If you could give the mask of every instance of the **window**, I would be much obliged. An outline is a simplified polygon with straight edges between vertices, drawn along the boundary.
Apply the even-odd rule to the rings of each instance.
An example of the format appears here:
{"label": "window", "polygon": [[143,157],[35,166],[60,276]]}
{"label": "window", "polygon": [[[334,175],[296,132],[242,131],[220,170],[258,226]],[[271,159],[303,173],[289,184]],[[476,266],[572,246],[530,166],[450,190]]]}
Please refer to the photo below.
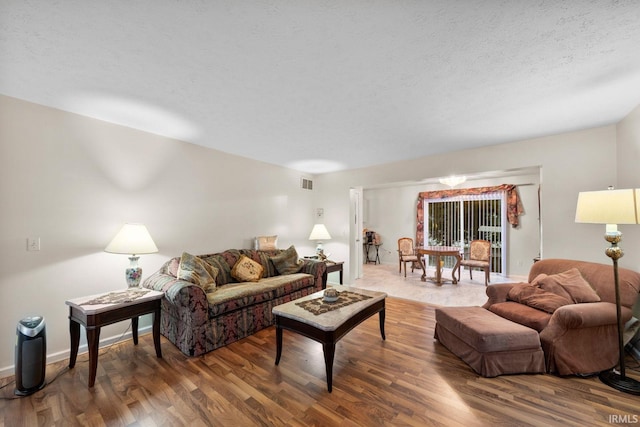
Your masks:
{"label": "window", "polygon": [[[506,235],[504,227],[506,223],[505,191],[476,194],[462,194],[449,197],[423,199],[424,207],[424,246],[457,246],[468,256],[469,244],[470,240],[481,239],[492,241],[492,272],[502,273],[504,269],[503,262],[506,262]],[[454,260],[448,256],[445,260],[445,267],[453,268]],[[430,258],[429,263],[433,265],[434,260]]]}

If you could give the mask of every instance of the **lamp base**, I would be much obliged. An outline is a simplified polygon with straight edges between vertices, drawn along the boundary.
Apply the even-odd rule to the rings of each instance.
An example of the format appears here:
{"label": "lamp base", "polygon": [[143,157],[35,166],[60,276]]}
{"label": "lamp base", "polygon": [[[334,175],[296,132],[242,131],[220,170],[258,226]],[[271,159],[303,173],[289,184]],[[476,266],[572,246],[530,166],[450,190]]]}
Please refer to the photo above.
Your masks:
{"label": "lamp base", "polygon": [[129,288],[135,287],[139,287],[141,279],[142,273],[142,269],[138,266],[138,262],[139,256],[131,256],[129,258],[130,262],[130,266],[125,270],[126,281]]}
{"label": "lamp base", "polygon": [[626,376],[623,378],[621,374],[613,370],[604,371],[599,374],[599,379],[605,384],[620,391],[627,393],[636,395],[640,395],[640,382],[632,378]]}

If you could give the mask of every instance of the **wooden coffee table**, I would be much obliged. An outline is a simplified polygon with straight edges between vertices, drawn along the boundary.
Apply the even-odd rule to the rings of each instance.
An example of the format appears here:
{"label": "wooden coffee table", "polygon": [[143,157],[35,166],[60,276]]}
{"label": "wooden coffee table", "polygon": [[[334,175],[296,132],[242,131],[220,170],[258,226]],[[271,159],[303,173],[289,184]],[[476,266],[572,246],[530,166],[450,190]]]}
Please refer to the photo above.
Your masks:
{"label": "wooden coffee table", "polygon": [[[323,345],[328,391],[332,392],[332,370],[336,343],[353,328],[376,313],[379,313],[380,330],[382,339],[386,339],[384,330],[386,293],[370,291],[353,287],[336,285],[332,287],[341,292],[348,292],[370,297],[317,315],[297,304],[323,297],[323,290],[302,298],[275,307],[271,310],[275,316],[277,351],[275,364],[278,365],[282,354],[282,345],[283,329],[287,329],[317,341]],[[332,304],[341,304],[339,301]]]}

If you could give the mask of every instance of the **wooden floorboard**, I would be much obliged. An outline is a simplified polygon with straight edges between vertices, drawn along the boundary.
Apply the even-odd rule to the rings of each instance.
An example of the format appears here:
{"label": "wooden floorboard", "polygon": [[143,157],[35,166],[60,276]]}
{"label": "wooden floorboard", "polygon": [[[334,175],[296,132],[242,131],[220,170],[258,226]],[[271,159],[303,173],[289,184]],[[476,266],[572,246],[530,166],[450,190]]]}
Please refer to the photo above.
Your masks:
{"label": "wooden floorboard", "polygon": [[[621,393],[601,383],[597,378],[559,377],[552,375],[514,375],[492,378],[479,377],[463,362],[434,340],[434,307],[418,302],[387,298],[386,341],[381,340],[377,316],[371,317],[337,343],[332,393],[327,392],[322,348],[320,344],[285,330],[283,352],[279,366],[275,366],[275,329],[271,327],[243,340],[200,357],[188,358],[162,337],[163,359],[156,359],[151,335],[141,336],[138,347],[128,340],[101,350],[95,387],[88,390],[88,354],[79,355],[76,367],[67,371],[65,361],[47,366],[47,378],[49,382],[60,372],[60,376],[42,390],[27,397],[12,399],[14,383],[0,390],[5,399],[0,400],[0,426],[125,426],[129,425],[152,426],[281,426],[512,426],[603,426],[640,424],[640,397]],[[11,377],[0,380],[0,386],[11,382]],[[636,371],[628,371],[628,375],[638,378]],[[630,368],[638,365],[629,357]]]}

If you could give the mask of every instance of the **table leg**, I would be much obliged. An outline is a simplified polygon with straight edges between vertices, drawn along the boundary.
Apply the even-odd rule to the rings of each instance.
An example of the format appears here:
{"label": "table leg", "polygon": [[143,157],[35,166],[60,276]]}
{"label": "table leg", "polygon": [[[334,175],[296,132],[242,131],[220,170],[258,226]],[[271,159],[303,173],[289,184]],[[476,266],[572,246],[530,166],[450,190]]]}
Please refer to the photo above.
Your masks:
{"label": "table leg", "polygon": [[436,283],[438,284],[442,284],[442,272],[441,257],[438,253],[435,257],[436,267]]}
{"label": "table leg", "polygon": [[134,345],[138,345],[138,323],[139,317],[137,316],[132,318],[131,317],[132,327],[132,334]]}
{"label": "table leg", "polygon": [[332,368],[334,359],[335,351],[335,342],[332,341],[330,342],[323,343],[323,349],[325,360],[326,374],[327,380],[328,392],[331,393],[332,391]]}
{"label": "table leg", "polygon": [[156,309],[153,314],[153,322],[152,331],[156,355],[158,358],[162,358],[162,354],[160,340],[160,329],[161,309]]}
{"label": "table leg", "polygon": [[381,336],[383,340],[386,340],[385,329],[384,331],[385,317],[385,308],[383,308],[379,313],[379,320]]}
{"label": "table leg", "polygon": [[[456,262],[455,266],[453,267],[452,274],[453,284],[457,284],[460,279],[460,260],[461,260],[460,256],[455,256]],[[458,275],[456,279],[456,272],[457,270]]]}
{"label": "table leg", "polygon": [[80,335],[80,324],[76,322],[70,318],[69,320],[70,342],[70,353],[69,368],[73,368],[75,365],[77,357],[79,347]]}
{"label": "table leg", "polygon": [[100,327],[91,327],[86,330],[87,334],[87,338],[89,351],[89,377],[88,386],[93,387],[95,383],[97,369],[98,357],[98,348],[100,331]]}
{"label": "table leg", "polygon": [[276,325],[276,337],[277,351],[275,365],[278,365],[281,357],[282,349],[282,344],[283,332],[282,328],[278,325]]}
{"label": "table leg", "polygon": [[423,255],[421,255],[419,254],[417,258],[418,258],[418,263],[420,267],[423,271],[423,273],[421,277],[421,281],[426,282],[426,269],[425,264],[423,261]]}

